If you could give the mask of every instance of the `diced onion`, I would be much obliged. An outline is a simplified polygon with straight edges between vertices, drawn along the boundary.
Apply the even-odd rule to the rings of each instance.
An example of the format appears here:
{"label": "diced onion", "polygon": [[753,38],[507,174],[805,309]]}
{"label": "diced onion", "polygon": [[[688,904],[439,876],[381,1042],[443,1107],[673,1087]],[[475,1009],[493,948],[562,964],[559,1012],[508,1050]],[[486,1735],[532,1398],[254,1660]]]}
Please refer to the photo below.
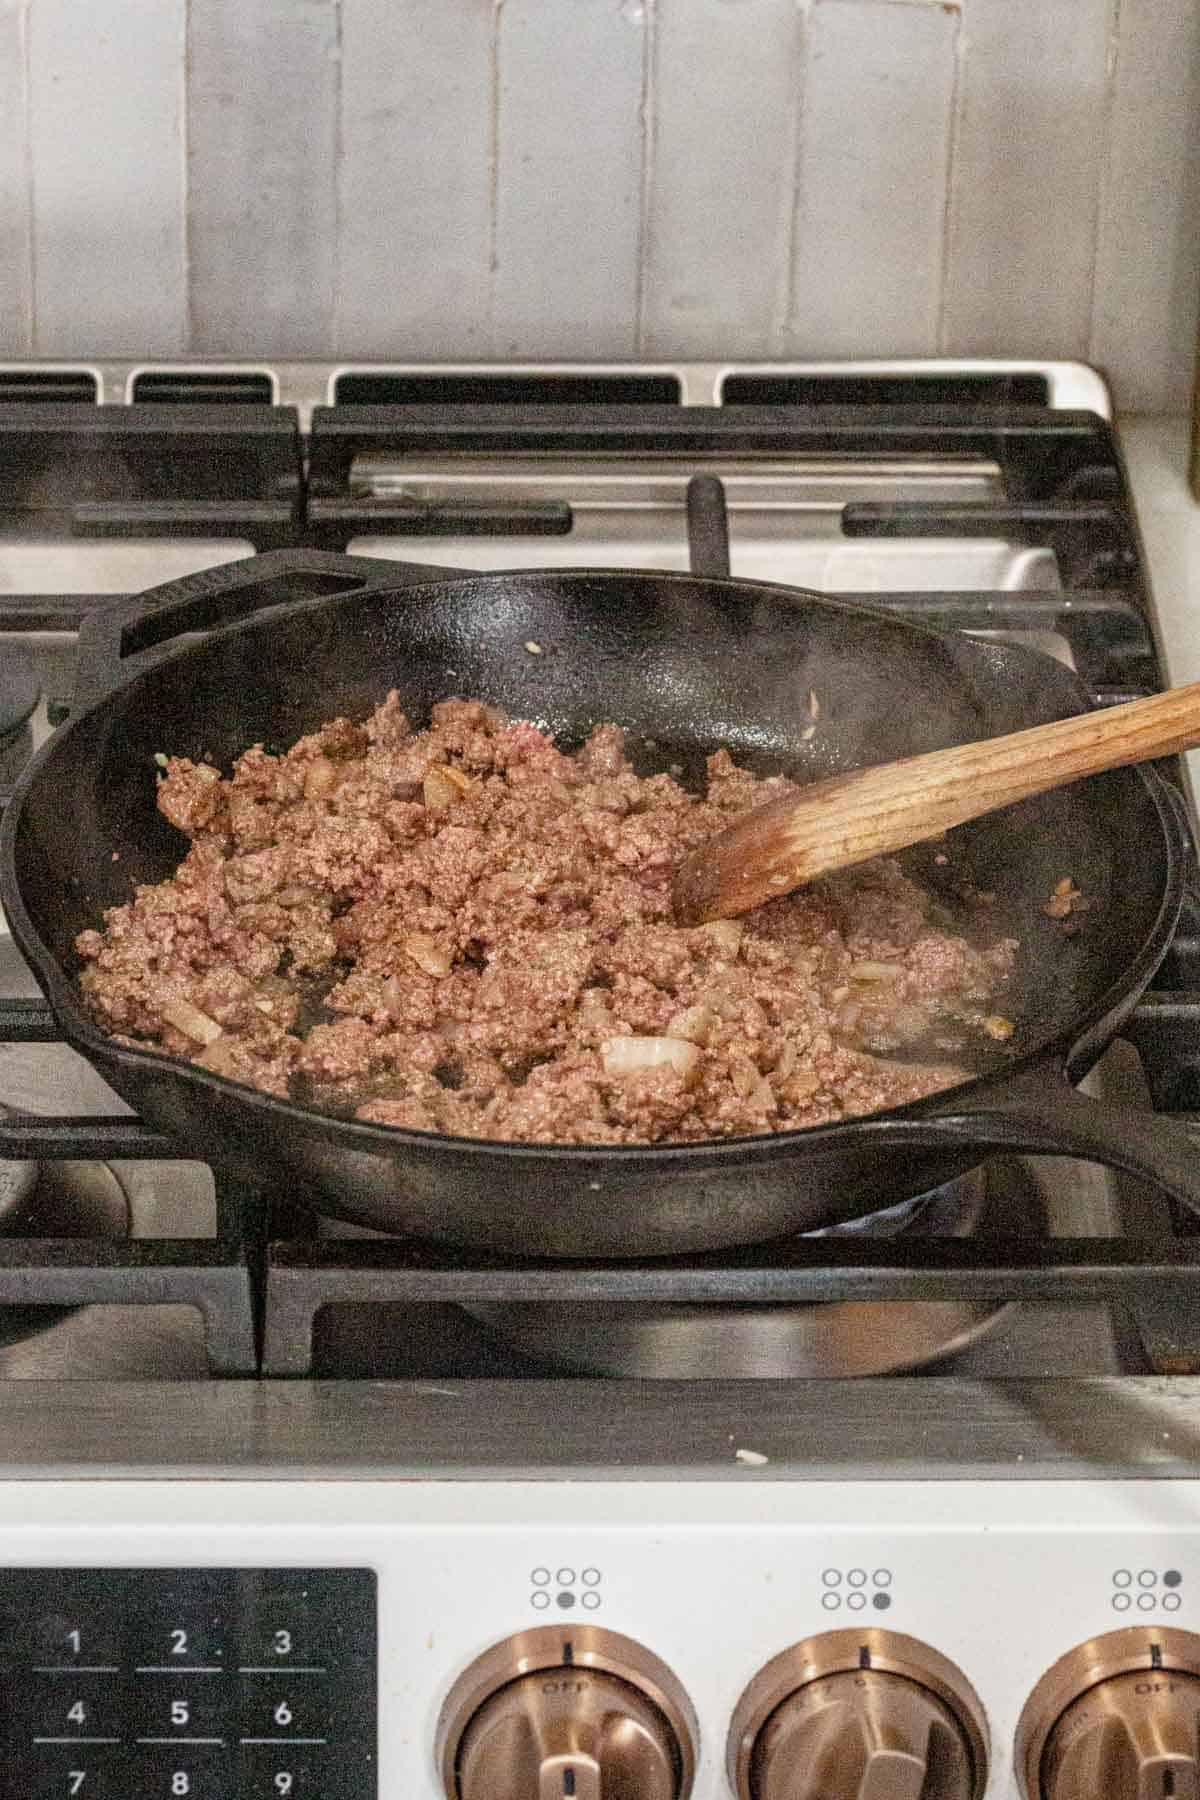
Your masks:
{"label": "diced onion", "polygon": [[674,1015],[667,1025],[666,1034],[669,1038],[682,1040],[701,1045],[707,1044],[717,1021],[717,1016],[709,1006],[696,1005],[682,1010]]}
{"label": "diced onion", "polygon": [[333,787],[336,774],[335,766],[331,760],[320,755],[313,760],[306,771],[304,779],[304,793],[307,800],[317,800],[325,796]]}
{"label": "diced onion", "polygon": [[449,770],[442,767],[433,767],[425,773],[422,783],[422,793],[425,806],[430,810],[440,811],[446,810],[457,803],[461,797],[460,787],[451,779]]}
{"label": "diced onion", "polygon": [[234,1038],[221,1037],[205,1047],[196,1059],[199,1064],[212,1072],[236,1079],[246,1079],[246,1067],[238,1052],[238,1041]]}
{"label": "diced onion", "polygon": [[451,956],[436,939],[426,934],[414,933],[403,939],[402,946],[405,954],[425,972],[433,976],[444,976],[449,973],[452,965]]}
{"label": "diced onion", "polygon": [[708,938],[716,948],[731,956],[736,955],[740,946],[744,928],[740,921],[722,919],[709,922],[696,929]]}
{"label": "diced onion", "polygon": [[582,1017],[595,1020],[607,1016],[610,1012],[610,991],[599,986],[583,989],[579,997],[579,1012]]}
{"label": "diced onion", "polygon": [[320,898],[318,891],[308,887],[296,885],[280,888],[272,897],[276,904],[288,908],[302,905]]}
{"label": "diced onion", "polygon": [[769,1109],[774,1105],[774,1096],[770,1087],[749,1056],[739,1055],[731,1059],[730,1074],[733,1087],[740,1097],[750,1100],[757,1106]]}
{"label": "diced onion", "polygon": [[900,978],[906,973],[902,964],[890,962],[865,960],[853,964],[850,970],[851,980],[866,982],[872,982]]}
{"label": "diced onion", "polygon": [[698,1075],[701,1053],[696,1045],[674,1037],[631,1036],[607,1039],[600,1046],[601,1061],[608,1076],[628,1076],[665,1068],[674,1069],[688,1086]]}
{"label": "diced onion", "polygon": [[223,1029],[216,1021],[185,999],[179,998],[164,1005],[161,1010],[163,1019],[184,1035],[207,1046],[223,1035]]}

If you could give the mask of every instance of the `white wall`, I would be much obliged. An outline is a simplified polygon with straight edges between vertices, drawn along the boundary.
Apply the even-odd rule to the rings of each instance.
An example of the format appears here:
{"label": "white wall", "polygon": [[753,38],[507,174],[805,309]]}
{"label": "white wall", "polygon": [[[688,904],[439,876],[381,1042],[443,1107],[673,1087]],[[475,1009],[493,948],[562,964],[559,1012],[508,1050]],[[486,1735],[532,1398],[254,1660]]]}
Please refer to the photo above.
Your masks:
{"label": "white wall", "polygon": [[761,356],[953,351],[1087,357],[1107,368],[1125,405],[1154,410],[1187,404],[1200,284],[1200,0],[0,0],[0,354],[174,354],[186,352],[444,357]]}

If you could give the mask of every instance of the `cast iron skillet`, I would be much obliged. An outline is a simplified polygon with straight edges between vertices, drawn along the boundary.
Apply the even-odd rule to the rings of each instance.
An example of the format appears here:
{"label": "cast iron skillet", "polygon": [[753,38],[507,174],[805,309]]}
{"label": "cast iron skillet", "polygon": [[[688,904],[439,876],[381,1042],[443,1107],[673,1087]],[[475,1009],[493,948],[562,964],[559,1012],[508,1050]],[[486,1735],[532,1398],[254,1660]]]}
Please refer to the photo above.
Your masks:
{"label": "cast iron skillet", "polygon": [[[1119,1028],[1167,949],[1182,899],[1185,837],[1169,787],[1151,771],[1119,770],[984,819],[955,835],[953,875],[997,893],[997,916],[1016,919],[1022,941],[1018,1032],[992,1072],[919,1104],[828,1127],[703,1145],[589,1148],[484,1143],[337,1120],[145,1050],[118,1047],[95,1029],[78,1001],[73,937],[139,882],[165,877],[185,843],[154,809],[154,753],[165,750],[227,765],[254,741],[282,747],[338,714],[363,715],[394,685],[414,721],[447,695],[479,695],[577,742],[597,720],[616,719],[657,745],[647,758],[697,771],[704,752],[723,744],[753,764],[809,777],[1079,712],[1087,698],[1071,673],[1036,653],[917,628],[848,604],[783,587],[682,575],[581,571],[430,578],[430,571],[310,552],[278,552],[162,587],[94,620],[83,637],[81,708],[29,766],[6,813],[0,838],[0,900],[68,1041],[149,1121],[209,1160],[259,1183],[266,1175],[309,1192],[320,1207],[371,1227],[510,1252],[570,1256],[649,1256],[759,1242],[828,1224],[933,1188],[998,1147],[1087,1157],[1146,1176],[1200,1211],[1200,1165],[1185,1134],[1167,1123],[1086,1100],[1071,1090]],[[1043,915],[1042,905],[1064,873],[1097,903],[1073,939]],[[800,736],[811,688],[821,701],[820,727],[808,743]],[[203,628],[209,636],[181,647],[171,640]]]}

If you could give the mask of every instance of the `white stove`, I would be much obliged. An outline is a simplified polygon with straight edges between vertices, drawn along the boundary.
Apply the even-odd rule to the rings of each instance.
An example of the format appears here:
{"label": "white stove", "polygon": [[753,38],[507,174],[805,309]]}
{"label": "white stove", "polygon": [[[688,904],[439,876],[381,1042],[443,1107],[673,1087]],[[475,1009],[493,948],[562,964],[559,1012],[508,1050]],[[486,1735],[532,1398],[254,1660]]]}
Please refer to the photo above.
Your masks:
{"label": "white stove", "polygon": [[[640,1379],[601,1376],[606,1346],[505,1337],[488,1269],[449,1263],[435,1304],[420,1298],[420,1258],[276,1202],[269,1250],[204,1166],[172,1158],[48,1029],[31,979],[5,936],[0,942],[0,1103],[43,1124],[0,1123],[0,1156],[51,1159],[58,1185],[25,1182],[0,1236],[0,1539],[0,1796],[507,1800],[719,1800],[985,1800],[1200,1796],[1200,1343],[1183,1302],[1193,1243],[1164,1204],[1086,1164],[1026,1162],[933,1203],[930,1299],[701,1308],[682,1347],[673,1315],[642,1312],[622,1354]],[[686,481],[702,466],[726,485],[733,573],[855,595],[950,628],[1013,635],[1075,664],[1101,700],[1161,682],[1158,633],[1099,377],[1073,364],[920,364],[481,368],[24,365],[0,368],[0,628],[33,654],[41,739],[73,689],[73,625],[102,600],[294,540],[442,567],[687,566]],[[1186,934],[1152,1002],[1094,1077],[1098,1089],[1187,1115],[1200,1059],[1197,948]],[[982,1248],[959,1294],[935,1254],[937,1232],[961,1229]],[[1019,1220],[1032,1245],[1026,1265],[996,1270],[985,1235]],[[1059,1236],[1078,1240],[1078,1267],[1037,1254]]]}

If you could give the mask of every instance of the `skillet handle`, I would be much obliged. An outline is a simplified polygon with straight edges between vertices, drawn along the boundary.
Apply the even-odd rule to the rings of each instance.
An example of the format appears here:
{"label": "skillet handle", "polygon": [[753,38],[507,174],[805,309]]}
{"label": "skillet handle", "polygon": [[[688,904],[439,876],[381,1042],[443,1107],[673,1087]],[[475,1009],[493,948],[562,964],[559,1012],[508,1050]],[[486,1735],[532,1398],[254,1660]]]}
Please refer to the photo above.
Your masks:
{"label": "skillet handle", "polygon": [[1200,1216],[1200,1139],[1169,1119],[1133,1108],[1097,1101],[1075,1091],[1064,1078],[1048,1074],[1044,1066],[1009,1081],[1003,1089],[962,1104],[951,1112],[893,1122],[904,1140],[920,1147],[970,1144],[1009,1152],[1081,1158],[1148,1180],[1196,1214]]}
{"label": "skillet handle", "polygon": [[373,588],[404,587],[452,578],[466,579],[473,571],[332,553],[302,548],[269,552],[210,569],[122,598],[87,615],[81,624],[73,712],[78,713],[128,683],[140,670],[172,648],[174,640],[184,634],[208,631],[243,620],[269,608]]}

